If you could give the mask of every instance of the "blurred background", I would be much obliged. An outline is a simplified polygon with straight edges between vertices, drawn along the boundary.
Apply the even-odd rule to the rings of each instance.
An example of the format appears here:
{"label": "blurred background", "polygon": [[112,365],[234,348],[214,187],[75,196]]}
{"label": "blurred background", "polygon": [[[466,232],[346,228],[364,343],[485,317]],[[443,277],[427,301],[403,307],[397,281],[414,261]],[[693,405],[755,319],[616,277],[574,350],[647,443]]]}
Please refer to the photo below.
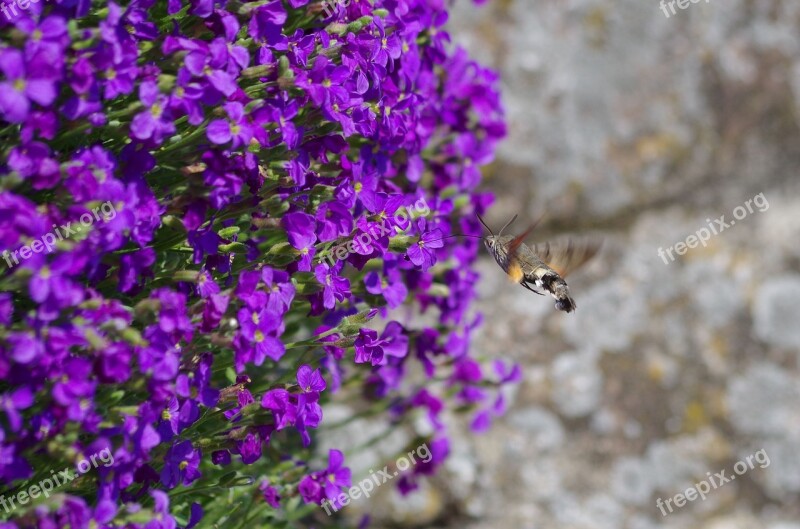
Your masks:
{"label": "blurred background", "polygon": [[[468,417],[450,417],[452,452],[444,473],[404,500],[390,486],[348,507],[350,517],[368,513],[376,527],[572,529],[739,528],[800,529],[800,181],[800,3],[795,0],[713,0],[690,5],[667,18],[656,0],[492,0],[480,8],[467,1],[456,2],[449,28],[454,39],[475,58],[499,71],[510,129],[496,162],[486,171],[485,186],[498,197],[486,221],[497,228],[518,212],[517,233],[544,213],[548,215],[530,238],[534,243],[565,235],[600,236],[606,241],[600,255],[568,280],[578,308],[572,315],[555,311],[552,301],[509,283],[488,254],[482,262],[479,309],[486,317],[473,346],[481,355],[511,359],[524,365],[524,378],[510,399],[508,413],[480,437],[469,431]],[[734,463],[763,449],[770,460],[665,517],[655,504],[722,470],[730,477]],[[768,203],[710,240],[666,265],[657,249],[671,247],[722,215],[732,221],[734,209],[761,193]],[[363,467],[380,468],[404,441],[396,439],[363,456]],[[361,436],[380,427],[364,423],[354,425]]]}

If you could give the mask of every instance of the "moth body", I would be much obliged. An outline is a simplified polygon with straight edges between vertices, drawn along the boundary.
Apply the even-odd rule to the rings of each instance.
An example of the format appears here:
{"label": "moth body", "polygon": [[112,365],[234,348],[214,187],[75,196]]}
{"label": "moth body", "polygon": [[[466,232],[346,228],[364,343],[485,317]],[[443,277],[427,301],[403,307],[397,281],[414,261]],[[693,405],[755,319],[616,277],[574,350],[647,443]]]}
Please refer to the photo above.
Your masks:
{"label": "moth body", "polygon": [[[555,307],[568,313],[574,311],[576,307],[575,302],[571,296],[566,282],[559,274],[549,266],[525,243],[519,242],[515,245],[516,236],[511,235],[501,236],[492,235],[484,238],[484,243],[488,251],[493,256],[500,267],[516,282],[535,293],[542,295],[540,291],[546,291],[556,300]],[[549,255],[549,244],[546,249]]]}
{"label": "moth body", "polygon": [[535,223],[520,235],[503,235],[503,231],[517,219],[516,215],[502,227],[497,236],[478,214],[479,222],[489,231],[490,235],[484,238],[484,244],[499,265],[513,280],[534,293],[544,295],[541,291],[549,293],[556,301],[555,308],[568,313],[577,309],[564,277],[584,264],[598,252],[601,245],[600,240],[576,245],[569,239],[565,247],[549,244],[528,246],[523,241],[537,224]]}

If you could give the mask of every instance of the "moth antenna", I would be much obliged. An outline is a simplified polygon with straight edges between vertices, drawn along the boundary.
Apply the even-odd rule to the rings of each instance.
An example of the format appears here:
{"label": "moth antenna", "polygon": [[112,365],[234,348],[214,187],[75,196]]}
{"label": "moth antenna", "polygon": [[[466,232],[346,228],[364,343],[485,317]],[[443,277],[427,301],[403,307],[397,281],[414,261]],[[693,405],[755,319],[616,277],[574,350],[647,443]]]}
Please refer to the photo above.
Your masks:
{"label": "moth antenna", "polygon": [[482,225],[489,231],[492,236],[494,236],[494,234],[491,229],[484,221],[479,214],[476,213],[476,215]]}
{"label": "moth antenna", "polygon": [[514,215],[514,217],[502,227],[497,237],[502,236],[503,231],[508,227],[517,219],[518,215]]}
{"label": "moth antenna", "polygon": [[442,240],[453,237],[457,237],[459,236],[472,238],[483,239],[483,237],[481,236],[470,235],[464,234],[452,234],[429,242],[433,242]]}

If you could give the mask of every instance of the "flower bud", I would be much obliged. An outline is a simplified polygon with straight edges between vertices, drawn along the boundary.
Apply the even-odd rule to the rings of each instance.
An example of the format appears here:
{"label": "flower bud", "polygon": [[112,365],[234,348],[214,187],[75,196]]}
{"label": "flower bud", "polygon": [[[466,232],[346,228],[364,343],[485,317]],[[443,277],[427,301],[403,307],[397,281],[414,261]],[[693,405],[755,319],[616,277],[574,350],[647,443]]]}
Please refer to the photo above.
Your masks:
{"label": "flower bud", "polygon": [[272,72],[273,66],[265,64],[263,65],[257,65],[246,68],[242,70],[240,74],[243,78],[250,79],[264,77],[268,76]]}
{"label": "flower bud", "polygon": [[378,311],[377,309],[369,309],[350,316],[344,317],[337,328],[340,332],[342,334],[346,337],[358,334],[358,332],[364,325],[366,323],[375,317]]}
{"label": "flower bud", "polygon": [[230,242],[232,243],[222,244],[218,247],[220,252],[224,253],[245,254],[249,252],[250,248],[243,243],[239,242]]}
{"label": "flower bud", "polygon": [[399,235],[390,239],[389,244],[389,251],[396,253],[405,253],[413,244],[416,238],[404,235]]}
{"label": "flower bud", "polygon": [[199,276],[199,272],[194,270],[179,270],[174,273],[173,280],[180,282],[196,282]]}
{"label": "flower bud", "polygon": [[345,349],[349,347],[353,346],[358,336],[354,336],[350,336],[339,339],[333,342],[326,343],[325,345],[329,345],[340,348]]}
{"label": "flower bud", "polygon": [[221,229],[218,233],[219,236],[224,239],[228,239],[240,232],[240,229],[237,225]]}
{"label": "flower bud", "polygon": [[347,24],[337,22],[333,22],[327,26],[326,31],[330,34],[335,34],[341,36],[347,33],[348,28]]}

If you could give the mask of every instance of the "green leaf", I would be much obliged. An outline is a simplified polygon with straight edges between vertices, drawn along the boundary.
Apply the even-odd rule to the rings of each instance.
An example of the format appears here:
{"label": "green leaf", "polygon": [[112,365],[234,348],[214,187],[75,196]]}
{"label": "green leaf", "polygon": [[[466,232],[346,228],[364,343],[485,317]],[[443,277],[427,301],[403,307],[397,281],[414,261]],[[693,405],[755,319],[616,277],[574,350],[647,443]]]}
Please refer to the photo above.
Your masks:
{"label": "green leaf", "polygon": [[224,488],[230,488],[235,480],[237,475],[236,471],[232,471],[225,474],[218,479],[217,485]]}

